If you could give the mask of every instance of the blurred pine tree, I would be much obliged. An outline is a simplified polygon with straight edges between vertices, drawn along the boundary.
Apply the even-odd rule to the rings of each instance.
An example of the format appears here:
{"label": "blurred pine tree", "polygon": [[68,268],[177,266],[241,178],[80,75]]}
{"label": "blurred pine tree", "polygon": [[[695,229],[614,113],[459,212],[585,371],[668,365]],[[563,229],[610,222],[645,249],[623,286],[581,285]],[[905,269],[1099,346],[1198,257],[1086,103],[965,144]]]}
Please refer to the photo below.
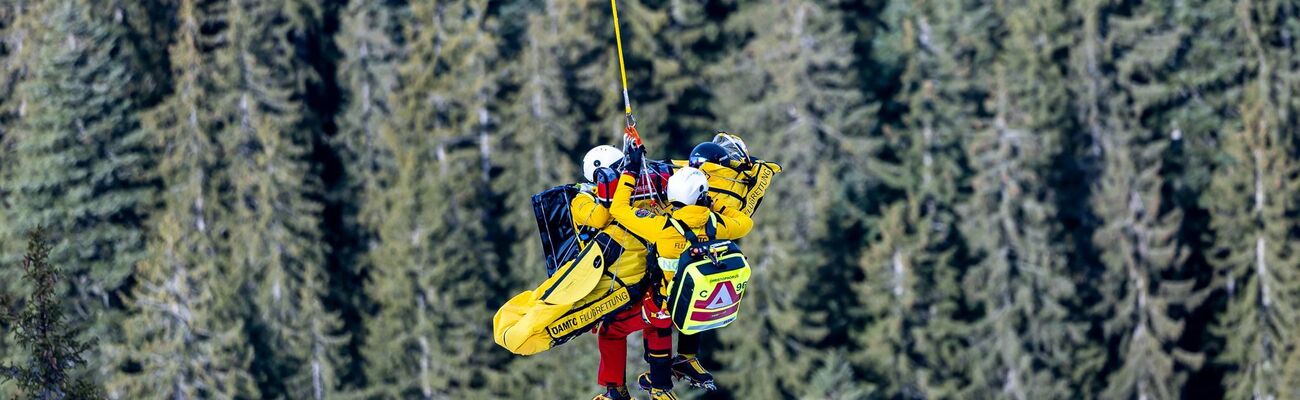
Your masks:
{"label": "blurred pine tree", "polygon": [[394,113],[381,130],[381,139],[392,153],[397,168],[391,184],[379,194],[383,209],[379,234],[382,244],[373,249],[370,257],[375,269],[367,291],[380,310],[367,322],[367,337],[363,349],[372,397],[470,397],[483,388],[486,373],[505,359],[501,353],[490,351],[490,306],[502,279],[488,227],[495,223],[490,213],[493,115],[489,102],[495,95],[495,39],[491,34],[495,21],[487,17],[487,1],[464,0],[437,4],[417,3],[410,5],[414,23],[407,26],[405,55],[398,71],[399,86],[394,97]]}
{"label": "blurred pine tree", "polygon": [[[970,382],[969,324],[960,283],[967,267],[956,209],[967,190],[970,170],[962,146],[970,129],[974,128],[978,104],[964,100],[981,78],[973,74],[987,72],[966,66],[987,63],[992,55],[987,42],[963,40],[969,29],[989,29],[988,10],[977,10],[978,4],[940,3],[893,4],[890,16],[901,29],[899,50],[905,59],[899,100],[908,106],[898,131],[890,126],[883,131],[889,147],[873,165],[885,183],[905,196],[888,208],[878,238],[871,240],[861,262],[868,281],[859,288],[869,306],[863,334],[886,332],[886,349],[865,351],[860,362],[872,375],[886,378],[884,396],[909,398],[958,396],[958,390]],[[859,342],[872,343],[883,339],[866,337]]]}
{"label": "blurred pine tree", "polygon": [[137,398],[155,396],[190,398],[253,398],[259,395],[251,369],[253,349],[244,327],[250,311],[240,290],[250,272],[233,266],[227,237],[232,226],[240,223],[232,218],[232,205],[220,198],[231,187],[219,139],[226,115],[213,107],[227,91],[216,55],[206,50],[209,44],[220,42],[222,32],[203,32],[203,25],[221,17],[222,9],[202,0],[185,0],[180,4],[177,40],[170,50],[176,88],[171,96],[148,115],[146,125],[163,151],[158,170],[164,185],[164,209],[155,224],[158,237],[150,241],[150,258],[138,266],[136,273],[137,284],[128,307],[131,315],[125,322],[125,340],[108,348],[121,370],[109,378],[108,389],[111,398]]}
{"label": "blurred pine tree", "polygon": [[1101,396],[1111,398],[1135,397],[1161,399],[1177,398],[1189,371],[1200,367],[1203,355],[1177,346],[1185,328],[1187,311],[1198,306],[1208,292],[1196,289],[1185,268],[1188,253],[1178,237],[1183,211],[1170,206],[1171,200],[1165,197],[1164,153],[1171,140],[1142,117],[1156,106],[1159,92],[1174,89],[1158,79],[1185,32],[1171,25],[1162,4],[1130,9],[1131,15],[1112,13],[1114,5],[1099,1],[1079,4],[1084,13],[1084,45],[1075,48],[1076,73],[1084,78],[1076,80],[1082,119],[1101,157],[1091,207],[1100,224],[1093,238],[1104,269],[1100,282],[1095,283],[1102,298],[1093,310],[1105,336],[1118,345],[1111,352],[1117,355]]}
{"label": "blurred pine tree", "polygon": [[985,15],[981,23],[993,53],[962,64],[976,75],[970,92],[982,94],[982,101],[974,102],[978,118],[971,122],[972,137],[965,142],[973,174],[971,195],[961,207],[962,229],[976,259],[964,281],[966,294],[981,313],[972,327],[971,382],[963,391],[963,398],[1066,399],[1077,392],[1070,376],[1100,369],[1100,365],[1075,364],[1076,356],[1090,349],[1086,345],[1086,327],[1069,307],[1076,295],[1075,284],[1066,268],[1065,246],[1054,241],[1060,237],[1053,192],[1045,176],[1051,172],[1052,160],[1060,153],[1070,118],[1068,86],[1063,69],[1055,64],[1054,54],[1069,45],[1056,34],[1064,30],[1067,17],[1048,0],[986,4],[966,14]]}
{"label": "blurred pine tree", "polygon": [[1286,393],[1299,384],[1293,372],[1286,371],[1291,350],[1300,344],[1300,338],[1295,334],[1300,328],[1300,271],[1294,234],[1298,231],[1297,218],[1300,172],[1295,161],[1296,143],[1286,116],[1295,112],[1292,91],[1276,82],[1286,82],[1285,73],[1277,68],[1288,63],[1286,52],[1275,47],[1276,39],[1285,31],[1267,21],[1277,11],[1278,3],[1245,1],[1236,5],[1237,17],[1234,22],[1242,46],[1229,49],[1243,53],[1237,57],[1253,71],[1244,86],[1239,115],[1243,124],[1238,128],[1226,128],[1221,140],[1222,160],[1216,168],[1211,187],[1204,200],[1211,212],[1215,241],[1211,259],[1228,297],[1227,306],[1219,316],[1212,331],[1225,342],[1217,361],[1228,369],[1224,379],[1227,399],[1290,398]]}
{"label": "blurred pine tree", "polygon": [[797,0],[768,3],[742,3],[727,23],[727,36],[735,40],[723,59],[711,65],[707,75],[715,92],[712,112],[720,118],[718,126],[745,138],[754,156],[782,163],[786,168],[767,191],[767,205],[757,212],[755,229],[742,243],[755,265],[743,311],[735,324],[717,332],[721,349],[705,349],[705,358],[717,358],[723,365],[717,372],[719,384],[741,398],[770,398],[811,395],[817,390],[808,386],[825,349],[846,346],[844,337],[852,321],[844,314],[856,300],[848,286],[854,271],[835,250],[843,223],[848,223],[855,207],[846,201],[844,186],[860,184],[867,179],[851,158],[865,153],[865,117],[870,111],[859,92],[850,67],[852,42],[845,32],[841,11],[814,1]]}
{"label": "blurred pine tree", "polygon": [[231,188],[224,195],[234,221],[229,234],[232,267],[244,271],[253,308],[247,328],[258,358],[253,365],[263,396],[320,399],[332,394],[340,387],[336,371],[343,361],[339,344],[347,341],[336,334],[342,327],[337,315],[323,307],[322,301],[329,287],[324,270],[325,245],[321,234],[322,190],[309,158],[313,138],[319,131],[304,105],[306,81],[316,78],[296,53],[295,39],[303,36],[316,17],[317,5],[309,1],[291,1],[281,5],[253,1],[230,3],[222,16],[227,24],[223,36],[228,44],[217,51],[217,65],[227,87],[221,103],[226,107],[220,138]]}
{"label": "blurred pine tree", "polygon": [[[122,290],[129,287],[132,266],[145,256],[146,220],[156,203],[155,179],[152,173],[151,147],[138,121],[137,82],[144,72],[132,69],[133,48],[118,4],[67,0],[32,4],[26,18],[17,21],[31,37],[30,47],[19,52],[25,75],[14,96],[22,116],[12,136],[12,152],[5,155],[6,177],[0,184],[9,197],[0,236],[11,238],[38,225],[48,226],[55,249],[50,262],[66,266],[69,318],[86,326],[86,334],[110,342],[120,334]],[[87,354],[93,373],[104,373],[99,347]]]}

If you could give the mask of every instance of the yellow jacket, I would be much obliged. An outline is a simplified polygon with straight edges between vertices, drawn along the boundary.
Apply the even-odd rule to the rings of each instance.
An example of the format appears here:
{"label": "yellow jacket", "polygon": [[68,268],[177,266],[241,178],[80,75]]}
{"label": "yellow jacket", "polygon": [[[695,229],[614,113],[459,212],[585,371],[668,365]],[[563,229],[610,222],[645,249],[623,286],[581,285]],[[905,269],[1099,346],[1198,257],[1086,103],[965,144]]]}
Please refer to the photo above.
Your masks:
{"label": "yellow jacket", "polygon": [[[623,253],[607,265],[607,270],[619,279],[620,283],[606,273],[576,273],[572,275],[559,272],[542,282],[537,288],[518,294],[501,307],[494,316],[493,334],[496,343],[516,354],[525,355],[540,353],[556,345],[559,337],[567,337],[591,321],[639,300],[642,294],[631,287],[642,281],[647,269],[648,250],[645,245],[614,222],[608,208],[600,204],[591,193],[582,192],[571,201],[570,210],[575,224],[594,228],[608,235],[623,248]],[[563,302],[553,301],[557,298],[570,299]]]}
{"label": "yellow jacket", "polygon": [[608,208],[600,204],[592,193],[582,191],[571,201],[570,208],[574,223],[581,226],[585,226],[601,230],[605,229],[612,221]]}
{"label": "yellow jacket", "polygon": [[[713,202],[714,210],[721,210],[722,206],[737,209],[748,215],[752,216],[768,189],[774,176],[782,171],[781,166],[777,163],[760,160],[756,160],[747,171],[739,171],[733,168],[710,162],[706,162],[697,167],[708,176],[709,188],[708,195]],[[683,167],[689,164],[684,160],[673,160],[672,163],[678,167]]]}
{"label": "yellow jacket", "polygon": [[[638,216],[631,202],[631,196],[634,189],[635,179],[632,175],[625,174],[621,177],[609,210],[615,222],[629,232],[654,244],[659,255],[661,268],[665,271],[666,278],[671,279],[671,274],[676,271],[676,259],[687,249],[687,240],[671,224],[668,216],[648,215]],[[718,213],[703,206],[689,205],[673,211],[671,217],[681,221],[699,237],[704,239],[706,223],[711,217],[715,219],[716,233],[718,237],[711,239],[731,240],[738,239],[749,233],[753,225],[752,218],[733,207],[719,207]]]}

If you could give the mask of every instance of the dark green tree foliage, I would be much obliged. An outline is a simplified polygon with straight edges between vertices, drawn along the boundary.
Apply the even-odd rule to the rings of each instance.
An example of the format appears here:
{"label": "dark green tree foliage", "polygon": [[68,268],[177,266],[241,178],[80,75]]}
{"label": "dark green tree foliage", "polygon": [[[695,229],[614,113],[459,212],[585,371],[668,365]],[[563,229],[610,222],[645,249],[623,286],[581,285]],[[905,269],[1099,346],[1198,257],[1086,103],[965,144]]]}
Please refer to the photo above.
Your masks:
{"label": "dark green tree foliage", "polygon": [[376,199],[380,190],[390,185],[395,167],[392,155],[381,136],[382,127],[396,112],[393,96],[397,89],[397,70],[403,54],[403,25],[409,23],[407,6],[399,1],[373,1],[357,0],[349,3],[342,15],[343,33],[338,36],[338,46],[344,55],[339,68],[339,78],[348,94],[347,102],[338,120],[339,130],[332,143],[348,169],[342,189],[356,209],[348,211],[355,219],[349,222],[349,228],[360,231],[359,240],[374,242],[374,231],[380,223],[378,216],[381,210]]}
{"label": "dark green tree foliage", "polygon": [[918,386],[917,363],[909,353],[913,343],[911,315],[918,300],[918,278],[908,261],[914,244],[915,228],[904,223],[908,209],[905,204],[899,203],[889,207],[875,223],[875,229],[867,244],[869,250],[861,256],[861,267],[867,279],[856,288],[864,317],[863,327],[854,338],[862,350],[854,354],[855,364],[865,371],[864,380],[872,383],[880,397],[899,398],[923,398]]}
{"label": "dark green tree foliage", "polygon": [[324,270],[324,244],[319,232],[321,223],[320,184],[313,174],[308,156],[315,127],[310,124],[303,102],[309,71],[296,56],[292,40],[303,35],[315,12],[313,2],[297,1],[279,5],[251,1],[231,3],[224,13],[226,46],[218,51],[218,62],[223,76],[229,78],[225,101],[229,107],[220,137],[231,189],[227,194],[233,218],[241,223],[231,226],[229,239],[232,267],[245,272],[253,292],[250,331],[259,355],[270,356],[257,362],[259,386],[267,391],[264,395],[321,399],[339,387],[335,371],[341,361],[339,344],[346,340],[335,335],[341,326],[337,316],[323,307],[322,300],[329,285]]}
{"label": "dark green tree foliage", "polygon": [[[582,144],[593,142],[581,129],[579,103],[571,98],[574,88],[573,70],[581,61],[582,50],[591,47],[594,43],[578,43],[583,34],[582,25],[571,21],[598,17],[575,2],[551,1],[537,14],[527,16],[519,60],[504,65],[504,75],[514,79],[518,89],[507,102],[497,143],[498,151],[509,155],[500,158],[501,172],[493,181],[494,190],[505,195],[505,202],[511,209],[502,222],[514,234],[509,276],[511,288],[526,288],[545,279],[541,246],[530,201],[531,196],[553,185],[584,181],[580,160],[587,150]],[[596,145],[609,142],[597,140]]]}
{"label": "dark green tree foliage", "polygon": [[1268,106],[1258,88],[1249,88],[1242,114],[1245,124],[1243,131],[1227,137],[1224,150],[1229,157],[1214,180],[1210,199],[1214,213],[1213,227],[1218,238],[1214,260],[1230,300],[1215,331],[1227,342],[1219,360],[1232,368],[1226,378],[1228,396],[1241,399],[1275,397],[1286,382],[1283,372],[1288,349],[1295,345],[1300,308],[1300,272],[1288,266],[1297,264],[1295,244],[1287,236],[1295,230],[1296,193],[1300,188],[1293,156],[1293,145],[1278,135],[1275,108]]}
{"label": "dark green tree foliage", "polygon": [[43,228],[38,228],[29,235],[27,252],[22,262],[23,278],[34,288],[23,309],[14,315],[0,314],[0,327],[10,325],[16,344],[26,352],[25,361],[17,364],[0,363],[0,380],[14,381],[25,398],[47,400],[70,399],[95,399],[103,397],[98,388],[85,378],[75,378],[72,371],[88,364],[82,356],[95,346],[95,340],[87,342],[78,340],[78,332],[69,326],[60,294],[59,283],[65,277],[59,268],[49,262],[51,248]]}
{"label": "dark green tree foliage", "polygon": [[1225,377],[1227,397],[1238,399],[1263,398],[1287,398],[1299,384],[1293,371],[1287,372],[1288,359],[1300,343],[1296,334],[1300,326],[1300,272],[1295,268],[1298,249],[1292,236],[1297,230],[1297,193],[1300,189],[1300,171],[1295,163],[1296,142],[1284,134],[1292,124],[1286,117],[1294,112],[1292,89],[1286,86],[1287,78],[1275,67],[1289,62],[1287,52],[1274,47],[1284,30],[1267,22],[1277,11],[1277,3],[1246,1],[1236,5],[1236,22],[1246,45],[1240,49],[1245,55],[1242,59],[1253,72],[1245,84],[1243,100],[1239,109],[1242,127],[1224,132],[1222,152],[1224,159],[1216,171],[1211,188],[1205,200],[1212,213],[1216,245],[1211,259],[1228,297],[1227,309],[1220,316],[1213,331],[1226,342],[1216,360],[1229,368]]}
{"label": "dark green tree foliage", "polygon": [[174,94],[149,114],[146,124],[163,150],[158,170],[165,187],[164,207],[155,224],[158,237],[151,242],[150,256],[136,271],[137,286],[129,305],[130,317],[125,323],[125,340],[110,349],[122,370],[109,380],[109,394],[114,398],[137,398],[155,396],[174,398],[256,398],[259,394],[251,370],[253,351],[244,326],[249,310],[240,291],[250,271],[232,267],[230,245],[226,239],[234,223],[232,206],[220,198],[230,185],[219,137],[227,118],[220,110],[213,109],[227,89],[218,56],[204,50],[221,40],[222,32],[203,32],[202,25],[221,17],[222,7],[197,0],[187,0],[180,3],[177,40],[169,50],[174,71]]}
{"label": "dark green tree foliage", "polygon": [[1068,45],[1062,39],[1036,42],[1061,29],[1066,17],[1047,0],[1003,3],[984,11],[999,49],[996,55],[969,67],[982,77],[973,89],[985,95],[980,119],[972,124],[973,135],[965,144],[974,172],[971,195],[961,207],[962,230],[978,260],[965,278],[966,293],[983,314],[972,327],[974,364],[966,397],[1024,399],[1070,398],[1077,388],[1070,380],[1073,371],[1087,371],[1088,365],[1073,362],[1084,347],[1086,326],[1072,321],[1069,304],[1076,295],[1073,282],[1066,270],[1064,247],[1056,242],[1054,194],[1040,171],[1048,171],[1052,159],[1060,150],[1068,120],[1069,99],[1063,70],[1054,64],[1053,53]]}
{"label": "dark green tree foliage", "polygon": [[[9,226],[7,210],[12,204],[9,188],[3,183],[13,178],[9,175],[16,162],[7,162],[15,157],[13,150],[20,113],[24,108],[17,87],[25,75],[27,55],[31,53],[31,36],[28,32],[28,26],[33,23],[28,2],[16,1],[0,1],[0,227]],[[16,230],[0,229],[0,275],[17,276],[21,273],[17,267],[21,256],[21,232]],[[18,356],[7,349],[17,348],[6,335],[0,335],[0,363],[15,361]],[[18,293],[24,287],[22,279],[0,279],[0,298],[6,293]],[[13,397],[13,382],[0,382],[0,399]],[[9,311],[7,307],[0,307],[0,315]]]}
{"label": "dark green tree foliage", "polygon": [[[145,132],[140,129],[130,87],[137,74],[128,69],[129,44],[124,41],[125,29],[113,9],[98,2],[51,1],[34,10],[42,27],[35,36],[35,54],[26,80],[17,87],[24,111],[10,159],[15,161],[2,189],[12,196],[3,228],[10,234],[44,224],[57,232],[76,232],[79,242],[73,245],[64,238],[57,238],[51,262],[68,266],[76,318],[91,318],[114,303],[130,272],[131,266],[145,256],[143,222],[154,202]],[[109,318],[90,326],[91,332],[101,332],[116,324]]]}
{"label": "dark green tree foliage", "polygon": [[880,304],[869,308],[864,331],[888,333],[887,338],[859,337],[865,347],[884,340],[887,348],[865,351],[860,362],[871,374],[883,378],[887,397],[954,397],[967,380],[968,337],[962,333],[968,328],[962,317],[963,297],[960,282],[964,271],[956,210],[967,178],[962,144],[966,133],[975,127],[976,107],[961,100],[981,78],[973,74],[986,72],[965,66],[986,64],[992,56],[986,43],[963,40],[954,26],[989,29],[988,10],[979,8],[979,3],[929,3],[901,4],[890,15],[901,28],[899,51],[909,59],[903,73],[901,99],[909,109],[898,130],[888,126],[884,131],[887,146],[896,159],[873,164],[886,185],[902,193],[904,197],[886,209],[876,237],[870,240],[861,264],[868,280],[859,289],[866,304]]}
{"label": "dark green tree foliage", "polygon": [[754,230],[744,241],[745,248],[756,264],[748,292],[745,317],[717,335],[727,350],[716,355],[723,364],[720,377],[739,398],[778,398],[784,396],[813,396],[807,384],[821,357],[823,343],[845,319],[832,319],[829,310],[855,301],[847,287],[836,289],[824,285],[845,284],[852,269],[820,248],[837,233],[833,222],[850,208],[835,177],[864,178],[836,160],[848,156],[866,146],[853,134],[858,131],[868,109],[848,78],[851,44],[844,32],[840,12],[811,1],[784,1],[740,5],[729,35],[752,38],[739,45],[709,72],[716,89],[731,95],[717,97],[715,115],[725,116],[720,126],[747,138],[756,156],[780,162],[787,168],[767,194],[767,203],[759,213]]}
{"label": "dark green tree foliage", "polygon": [[[67,267],[66,302],[71,322],[85,323],[86,334],[111,342],[120,330],[120,294],[128,283],[132,265],[145,256],[145,220],[155,202],[146,134],[140,129],[134,85],[141,73],[131,68],[135,50],[127,39],[129,31],[116,5],[99,2],[71,1],[7,3],[23,17],[15,21],[12,42],[20,46],[7,71],[10,79],[16,79],[13,97],[2,102],[15,106],[20,116],[4,139],[0,189],[8,197],[1,211],[0,237],[12,240],[36,226],[47,226],[54,233],[51,263]],[[86,373],[102,373],[102,348],[95,347],[86,356],[91,366]],[[70,242],[72,232],[76,234],[77,243]]]}
{"label": "dark green tree foliage", "polygon": [[[403,26],[409,23],[409,11],[405,1],[377,1],[360,0],[349,2],[340,15],[341,33],[334,38],[343,57],[339,60],[337,79],[344,93],[344,102],[335,118],[338,129],[328,144],[343,165],[341,176],[330,190],[335,202],[342,207],[342,235],[330,239],[335,245],[330,255],[342,268],[344,272],[331,275],[330,296],[340,299],[359,314],[372,306],[360,283],[370,272],[373,264],[367,257],[369,250],[378,246],[378,233],[384,208],[380,198],[383,189],[391,186],[396,170],[394,158],[382,136],[382,130],[395,111],[394,93],[397,89],[397,71],[404,49]],[[346,347],[350,360],[347,381],[352,386],[361,386],[359,349],[364,340],[364,327],[359,318],[353,317],[346,326],[350,341]],[[349,314],[345,311],[340,313],[346,320]]]}
{"label": "dark green tree foliage", "polygon": [[[738,322],[706,337],[704,362],[718,374],[722,398],[1147,398],[1214,397],[1291,399],[1300,394],[1296,201],[1300,76],[1300,5],[1293,0],[1175,1],[619,0],[631,99],[654,158],[680,158],[715,128],[739,133],[756,155],[785,165],[743,245],[756,270]],[[18,278],[21,234],[40,223],[58,233],[50,263],[67,268],[66,322],[102,339],[71,378],[103,382],[110,398],[582,398],[595,392],[596,340],[586,337],[537,357],[511,357],[490,341],[490,315],[508,297],[539,282],[544,270],[528,197],[548,187],[580,180],[580,155],[595,144],[621,144],[622,100],[608,0],[289,1],[217,0],[0,0],[0,244],[0,276]],[[0,365],[26,365],[23,347],[0,335]],[[10,299],[37,293],[23,279],[0,279]],[[644,369],[635,336],[630,345],[629,378]],[[12,380],[0,383],[0,398],[25,396]]]}
{"label": "dark green tree foliage", "polygon": [[394,157],[396,168],[393,183],[379,196],[386,209],[379,232],[382,243],[370,255],[375,268],[368,292],[380,309],[368,323],[364,352],[367,363],[366,373],[374,391],[370,396],[435,398],[467,396],[482,387],[489,366],[501,355],[492,351],[489,299],[494,298],[492,282],[501,282],[488,232],[490,191],[492,109],[487,108],[497,89],[493,86],[495,46],[485,1],[467,0],[434,4],[418,3],[410,5],[414,24],[407,26],[407,56],[399,69],[394,115],[382,129],[382,140]]}
{"label": "dark green tree foliage", "polygon": [[[16,138],[15,131],[20,120],[19,113],[24,107],[17,90],[18,83],[22,81],[26,70],[23,55],[30,53],[30,36],[27,31],[27,25],[31,24],[30,8],[26,2],[2,2],[0,6],[0,160],[13,160],[13,149]],[[6,243],[0,250],[0,271],[7,271],[10,264],[15,265],[20,256],[21,249],[15,243],[19,242],[21,232],[0,229],[0,241]],[[7,218],[9,213],[5,211],[12,202],[7,185],[0,184],[0,226],[8,226]],[[9,170],[17,163],[7,162],[0,162],[0,183],[12,179],[9,175]],[[21,279],[0,281],[0,292],[13,291],[20,285]],[[0,349],[6,348],[4,338],[0,338]],[[0,350],[0,360],[3,360],[4,351]],[[5,397],[4,392],[0,390],[0,397]]]}
{"label": "dark green tree foliage", "polygon": [[[12,125],[17,118],[17,107],[13,94],[19,75],[15,67],[19,45],[19,41],[16,37],[19,31],[15,26],[21,10],[17,4],[2,3],[0,7],[0,157],[6,156],[8,149],[6,136],[12,129]],[[0,204],[4,203],[4,191],[0,189]],[[0,177],[4,176],[3,169],[0,167]]]}
{"label": "dark green tree foliage", "polygon": [[[1185,312],[1199,305],[1206,292],[1196,290],[1183,267],[1188,253],[1177,238],[1183,212],[1172,208],[1163,191],[1166,179],[1162,176],[1163,154],[1170,142],[1164,127],[1152,126],[1142,118],[1156,106],[1161,93],[1174,89],[1158,79],[1164,74],[1162,67],[1173,55],[1186,30],[1170,25],[1163,4],[1151,4],[1131,10],[1132,16],[1111,15],[1103,21],[1096,15],[1107,9],[1105,3],[1093,2],[1081,4],[1085,16],[1084,45],[1076,48],[1076,62],[1083,64],[1079,105],[1086,112],[1086,126],[1101,154],[1100,172],[1092,201],[1092,211],[1101,222],[1093,240],[1105,269],[1097,288],[1103,299],[1094,309],[1107,338],[1118,344],[1114,370],[1109,375],[1102,396],[1114,398],[1130,397],[1164,399],[1177,398],[1188,371],[1200,367],[1202,355],[1176,345],[1186,326]],[[1110,27],[1103,34],[1099,27],[1102,21]]]}

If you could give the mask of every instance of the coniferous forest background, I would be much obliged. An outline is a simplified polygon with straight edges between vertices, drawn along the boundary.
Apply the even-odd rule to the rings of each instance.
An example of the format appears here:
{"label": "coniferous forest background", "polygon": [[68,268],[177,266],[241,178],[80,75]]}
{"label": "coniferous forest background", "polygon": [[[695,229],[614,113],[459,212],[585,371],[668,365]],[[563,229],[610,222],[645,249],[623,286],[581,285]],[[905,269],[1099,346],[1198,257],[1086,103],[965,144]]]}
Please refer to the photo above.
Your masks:
{"label": "coniferous forest background", "polygon": [[[651,158],[680,158],[717,128],[739,133],[757,156],[784,164],[744,246],[756,270],[740,320],[707,339],[705,359],[725,389],[710,398],[1298,399],[1300,389],[1300,0],[619,0],[631,94]],[[43,224],[54,240],[50,261],[68,274],[62,289],[68,321],[97,342],[79,373],[116,398],[589,398],[597,392],[595,339],[588,336],[534,357],[514,357],[491,340],[491,313],[511,296],[545,277],[529,196],[546,188],[580,180],[580,156],[594,144],[621,144],[621,102],[608,1],[600,0],[0,0],[0,292],[18,300],[31,290],[20,272],[26,232]],[[0,327],[0,364],[20,360],[9,327]],[[639,340],[633,340],[631,377],[640,371]],[[0,398],[20,395],[11,381],[0,385]]]}

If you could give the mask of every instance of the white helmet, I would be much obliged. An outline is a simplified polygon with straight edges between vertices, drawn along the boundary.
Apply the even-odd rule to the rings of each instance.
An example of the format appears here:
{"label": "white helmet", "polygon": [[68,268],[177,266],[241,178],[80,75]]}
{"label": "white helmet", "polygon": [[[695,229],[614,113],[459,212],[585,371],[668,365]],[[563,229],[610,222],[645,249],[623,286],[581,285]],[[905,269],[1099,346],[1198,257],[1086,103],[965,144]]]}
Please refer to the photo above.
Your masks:
{"label": "white helmet", "polygon": [[708,191],[708,179],[706,174],[698,169],[689,167],[683,167],[672,174],[668,181],[666,191],[667,199],[671,202],[679,202],[688,205],[696,204],[703,194]]}
{"label": "white helmet", "polygon": [[743,141],[739,136],[730,133],[719,131],[715,136],[712,142],[719,145],[726,151],[729,158],[742,164],[749,165],[750,159],[747,147]]}
{"label": "white helmet", "polygon": [[586,153],[583,160],[584,175],[588,181],[594,181],[594,173],[597,168],[604,167],[610,167],[625,156],[623,152],[613,146],[605,145],[601,145],[593,148]]}

